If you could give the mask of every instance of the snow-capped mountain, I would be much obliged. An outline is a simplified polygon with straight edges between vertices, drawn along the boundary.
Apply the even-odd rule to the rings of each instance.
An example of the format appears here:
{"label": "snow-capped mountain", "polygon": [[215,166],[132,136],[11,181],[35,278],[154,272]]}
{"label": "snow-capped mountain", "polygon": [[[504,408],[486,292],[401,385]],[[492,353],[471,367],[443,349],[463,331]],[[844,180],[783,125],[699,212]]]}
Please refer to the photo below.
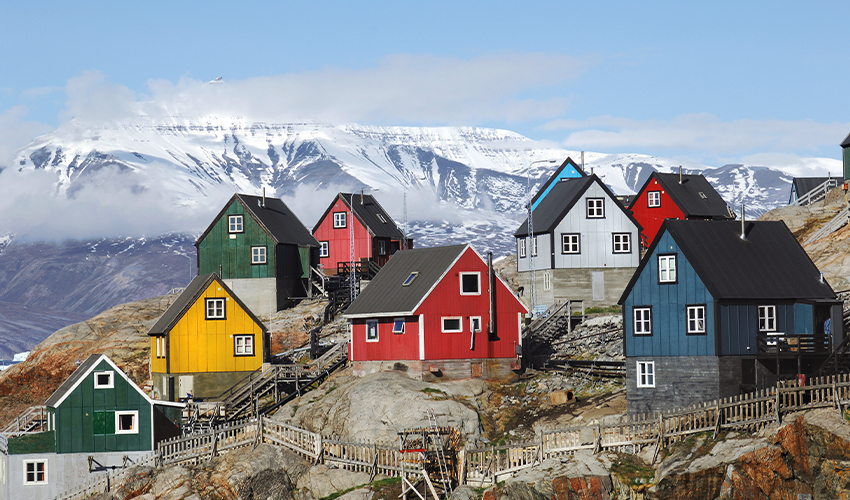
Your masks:
{"label": "snow-capped mountain", "polygon": [[[512,232],[522,220],[528,189],[533,193],[567,155],[580,162],[581,153],[549,146],[509,131],[466,127],[419,128],[294,123],[284,124],[255,123],[244,119],[170,117],[159,121],[140,119],[133,123],[91,126],[71,121],[50,134],[38,138],[18,155],[14,169],[17,173],[51,171],[55,197],[69,199],[80,198],[92,184],[107,192],[118,178],[124,187],[129,183],[131,196],[122,198],[122,203],[151,202],[143,194],[157,192],[177,213],[149,206],[139,206],[140,212],[163,219],[162,231],[198,232],[232,192],[259,193],[265,187],[270,195],[283,198],[310,228],[335,192],[365,190],[374,194],[400,225],[405,219],[405,206],[411,234],[420,246],[468,241],[501,255],[513,249]],[[747,204],[747,213],[755,216],[787,201],[792,175],[767,167],[728,165],[718,168],[645,155],[585,153],[585,170],[597,173],[618,194],[632,194],[653,171],[674,172],[681,166],[686,173],[703,172],[732,207]],[[124,222],[125,234],[152,234],[150,224],[141,229],[133,218]]]}

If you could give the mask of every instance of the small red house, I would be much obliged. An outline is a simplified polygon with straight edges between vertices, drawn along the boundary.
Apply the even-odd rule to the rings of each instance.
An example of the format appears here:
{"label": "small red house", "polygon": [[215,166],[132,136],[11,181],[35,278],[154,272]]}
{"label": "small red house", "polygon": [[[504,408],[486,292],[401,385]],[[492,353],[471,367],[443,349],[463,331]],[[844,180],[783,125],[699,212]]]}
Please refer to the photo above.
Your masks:
{"label": "small red house", "polygon": [[350,360],[355,373],[363,374],[384,369],[406,371],[416,378],[465,378],[469,377],[510,378],[521,353],[521,327],[526,308],[505,283],[491,271],[482,257],[469,244],[412,250],[400,253],[390,260],[346,311],[345,315],[350,321]]}
{"label": "small red house", "polygon": [[[366,260],[375,262],[379,266],[383,266],[392,254],[404,247],[405,235],[372,195],[362,194],[339,193],[313,228],[313,234],[320,244],[320,263],[329,275],[335,273],[340,263],[351,263],[351,224],[353,224],[355,262]],[[407,248],[412,248],[412,240],[407,239]]]}
{"label": "small red house", "polygon": [[665,219],[679,219],[716,220],[735,219],[736,215],[702,174],[690,175],[654,172],[634,197],[628,208],[642,227],[642,243],[645,248],[653,241]]}

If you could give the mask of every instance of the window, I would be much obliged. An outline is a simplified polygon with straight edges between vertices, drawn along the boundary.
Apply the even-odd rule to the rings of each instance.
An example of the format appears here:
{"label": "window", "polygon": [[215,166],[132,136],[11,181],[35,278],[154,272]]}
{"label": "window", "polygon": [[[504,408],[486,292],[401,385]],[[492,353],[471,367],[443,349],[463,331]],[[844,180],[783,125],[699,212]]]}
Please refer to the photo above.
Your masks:
{"label": "window", "polygon": [[206,319],[225,319],[225,298],[207,298],[205,303],[206,307]]}
{"label": "window", "polygon": [[234,335],[234,356],[254,356],[254,335]]}
{"label": "window", "polygon": [[115,434],[138,434],[138,411],[115,411]]}
{"label": "window", "polygon": [[442,333],[458,333],[462,332],[462,317],[443,317],[442,320]]}
{"label": "window", "polygon": [[24,460],[24,479],[23,483],[26,485],[31,484],[48,484],[48,478],[47,474],[48,468],[46,460]]}
{"label": "window", "polygon": [[572,234],[562,234],[562,254],[580,254],[580,234],[574,233]]}
{"label": "window", "polygon": [[396,334],[404,334],[405,324],[404,319],[395,319],[393,325],[393,333]]}
{"label": "window", "polygon": [[386,242],[382,240],[378,241],[378,255],[386,255]]}
{"label": "window", "polygon": [[531,238],[531,255],[532,257],[537,256],[538,250],[537,240],[537,236],[536,235]]}
{"label": "window", "polygon": [[378,335],[378,321],[367,321],[367,331],[366,342],[377,342],[379,338]]}
{"label": "window", "polygon": [[587,198],[587,218],[604,218],[604,198]]}
{"label": "window", "polygon": [[102,372],[94,372],[94,388],[97,389],[114,388],[114,372],[110,371],[104,371]]}
{"label": "window", "polygon": [[461,295],[480,295],[480,272],[462,272],[459,273],[461,285],[461,289],[460,291]]}
{"label": "window", "polygon": [[661,207],[660,196],[660,191],[649,191],[647,195],[647,204],[649,208]]}
{"label": "window", "polygon": [[156,341],[156,358],[165,358],[166,348],[166,337],[155,337]]}
{"label": "window", "polygon": [[613,233],[613,253],[631,253],[631,233]]}
{"label": "window", "polygon": [[527,242],[525,238],[518,240],[518,254],[519,258],[525,258],[526,254]]}
{"label": "window", "polygon": [[405,280],[402,285],[403,286],[409,286],[419,274],[418,272],[411,272],[410,274]]}
{"label": "window", "polygon": [[655,388],[655,382],[654,361],[637,361],[637,388]]}
{"label": "window", "polygon": [[634,335],[651,335],[652,331],[651,326],[651,307],[633,307],[634,327]]}
{"label": "window", "polygon": [[347,217],[347,212],[335,212],[333,215],[333,228],[343,228],[347,227],[346,221]]}
{"label": "window", "polygon": [[707,199],[707,195],[703,192],[698,192],[699,196],[703,199]]}
{"label": "window", "polygon": [[267,248],[264,246],[256,246],[251,248],[252,256],[252,264],[267,264]]}
{"label": "window", "polygon": [[551,290],[551,274],[549,271],[545,271],[543,275],[543,289],[546,290]]}
{"label": "window", "polygon": [[659,278],[659,282],[664,283],[676,283],[676,255],[659,255],[658,260]]}
{"label": "window", "polygon": [[481,318],[480,316],[476,316],[474,317],[470,317],[470,331],[474,333],[475,332],[480,332],[482,331],[481,324]]}
{"label": "window", "polygon": [[387,221],[383,215],[379,213],[377,216],[380,222],[385,223],[387,223]]}
{"label": "window", "polygon": [[759,324],[759,331],[776,331],[776,307],[772,305],[768,306],[758,306]]}
{"label": "window", "polygon": [[329,242],[327,241],[324,241],[320,242],[319,254],[320,258],[324,258],[329,257]]}
{"label": "window", "polygon": [[697,306],[689,306],[686,308],[687,314],[687,333],[706,333],[705,318],[705,306],[701,305]]}
{"label": "window", "polygon": [[228,233],[241,233],[244,231],[243,222],[243,215],[229,215],[228,218]]}

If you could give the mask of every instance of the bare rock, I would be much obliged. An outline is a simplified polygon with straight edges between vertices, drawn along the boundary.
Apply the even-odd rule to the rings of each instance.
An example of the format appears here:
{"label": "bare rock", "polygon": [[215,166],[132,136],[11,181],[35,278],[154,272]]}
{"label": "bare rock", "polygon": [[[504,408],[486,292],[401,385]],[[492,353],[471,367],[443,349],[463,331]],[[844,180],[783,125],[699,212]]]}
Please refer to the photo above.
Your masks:
{"label": "bare rock", "polygon": [[[299,479],[297,486],[299,493],[299,498],[304,500],[317,499],[325,497],[333,493],[369,483],[370,481],[370,474],[363,472],[354,472],[341,469],[335,469],[322,465],[318,465],[313,467]],[[307,491],[311,495],[304,495]]]}

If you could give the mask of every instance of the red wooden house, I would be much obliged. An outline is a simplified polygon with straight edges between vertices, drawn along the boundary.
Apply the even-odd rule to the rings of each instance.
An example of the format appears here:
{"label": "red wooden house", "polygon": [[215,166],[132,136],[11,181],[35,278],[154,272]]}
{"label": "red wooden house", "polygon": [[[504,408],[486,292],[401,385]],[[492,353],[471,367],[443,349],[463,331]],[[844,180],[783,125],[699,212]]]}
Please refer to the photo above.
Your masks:
{"label": "red wooden house", "polygon": [[[384,265],[392,254],[403,248],[405,236],[393,220],[372,195],[362,194],[339,193],[313,228],[313,234],[320,244],[320,263],[328,274],[334,274],[340,265],[351,262],[351,227],[353,223],[354,249],[354,262],[360,262],[364,260],[375,262],[379,267]],[[412,240],[407,239],[407,248],[412,248]]]}
{"label": "red wooden house", "polygon": [[345,315],[350,321],[351,334],[349,358],[355,373],[363,374],[384,369],[406,371],[416,378],[463,378],[474,376],[489,378],[508,378],[512,375],[521,352],[521,327],[526,308],[506,284],[491,271],[482,257],[469,244],[401,252],[388,262],[346,311]]}
{"label": "red wooden house", "polygon": [[645,248],[653,241],[665,219],[679,219],[716,220],[735,219],[736,215],[702,174],[695,175],[654,172],[633,198],[628,208],[642,227],[642,243]]}

